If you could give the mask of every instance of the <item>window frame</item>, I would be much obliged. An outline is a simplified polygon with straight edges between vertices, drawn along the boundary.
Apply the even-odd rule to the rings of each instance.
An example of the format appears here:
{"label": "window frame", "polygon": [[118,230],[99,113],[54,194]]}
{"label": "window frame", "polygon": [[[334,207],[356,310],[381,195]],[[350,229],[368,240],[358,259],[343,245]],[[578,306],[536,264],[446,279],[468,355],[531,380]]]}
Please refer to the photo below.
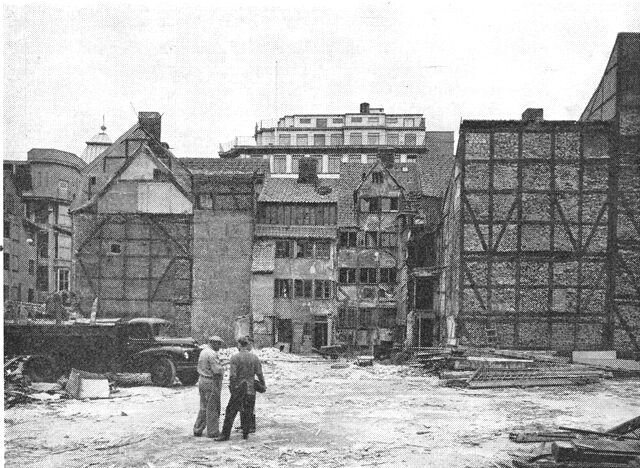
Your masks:
{"label": "window frame", "polygon": [[360,268],[359,275],[359,279],[361,284],[377,284],[378,276],[376,268],[372,268],[366,267],[368,268]]}
{"label": "window frame", "polygon": [[277,239],[275,242],[275,258],[292,258],[293,254],[292,241],[289,239]]}
{"label": "window frame", "polygon": [[291,299],[293,296],[292,280],[283,278],[274,278],[274,298],[285,299]]}
{"label": "window frame", "polygon": [[339,268],[339,282],[342,284],[356,284],[356,268]]}
{"label": "window frame", "polygon": [[[273,158],[273,173],[276,174],[283,174],[287,173],[287,159],[286,155],[274,155]],[[283,165],[282,170],[278,170],[280,169],[279,166],[281,162]]]}

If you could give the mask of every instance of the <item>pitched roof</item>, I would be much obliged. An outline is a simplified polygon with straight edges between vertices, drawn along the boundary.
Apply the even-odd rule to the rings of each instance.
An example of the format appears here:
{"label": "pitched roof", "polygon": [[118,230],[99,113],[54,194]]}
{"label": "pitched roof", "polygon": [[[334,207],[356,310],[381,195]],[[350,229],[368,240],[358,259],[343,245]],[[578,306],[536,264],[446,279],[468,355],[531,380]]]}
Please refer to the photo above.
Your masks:
{"label": "pitched roof", "polygon": [[[336,179],[320,179],[318,186],[306,183],[299,183],[297,178],[278,178],[268,177],[265,181],[264,185],[258,199],[261,202],[282,202],[305,203],[335,203],[339,200],[336,193]],[[327,187],[331,189],[327,194],[320,187]]]}
{"label": "pitched roof", "polygon": [[417,171],[419,175],[422,193],[427,196],[442,197],[448,183],[454,165],[455,159],[453,155],[447,156],[428,153],[418,157],[417,167]]}
{"label": "pitched roof", "polygon": [[206,175],[211,174],[250,174],[254,173],[263,174],[269,171],[269,162],[263,159],[243,158],[235,158],[231,159],[225,158],[182,158],[180,159],[193,174],[202,174]]}

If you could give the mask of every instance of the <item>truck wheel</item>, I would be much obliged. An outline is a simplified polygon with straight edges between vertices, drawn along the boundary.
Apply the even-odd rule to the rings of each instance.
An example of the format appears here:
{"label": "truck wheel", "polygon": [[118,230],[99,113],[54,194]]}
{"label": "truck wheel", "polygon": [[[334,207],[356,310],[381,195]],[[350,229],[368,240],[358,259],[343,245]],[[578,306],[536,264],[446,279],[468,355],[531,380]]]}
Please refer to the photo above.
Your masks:
{"label": "truck wheel", "polygon": [[53,358],[42,356],[34,356],[25,363],[23,373],[33,382],[55,382],[57,373],[56,364]]}
{"label": "truck wheel", "polygon": [[199,376],[197,371],[192,370],[190,371],[183,371],[178,373],[178,377],[181,382],[184,386],[190,386],[194,385],[198,382]]}
{"label": "truck wheel", "polygon": [[168,358],[158,358],[152,365],[150,370],[152,383],[157,386],[170,387],[173,383],[176,376],[176,367],[172,360]]}

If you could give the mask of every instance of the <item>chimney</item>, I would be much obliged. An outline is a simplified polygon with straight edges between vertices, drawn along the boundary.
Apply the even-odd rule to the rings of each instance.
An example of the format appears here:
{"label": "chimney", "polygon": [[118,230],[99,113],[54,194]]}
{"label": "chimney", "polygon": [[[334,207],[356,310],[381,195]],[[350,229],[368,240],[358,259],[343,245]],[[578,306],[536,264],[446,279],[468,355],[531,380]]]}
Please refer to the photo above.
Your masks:
{"label": "chimney", "polygon": [[522,120],[525,121],[542,121],[544,120],[543,113],[543,108],[527,108],[522,114]]}
{"label": "chimney", "polygon": [[360,113],[363,114],[368,114],[370,111],[370,107],[369,103],[365,102],[364,102],[360,104]]}
{"label": "chimney", "polygon": [[311,183],[315,184],[318,180],[317,171],[317,159],[310,157],[305,157],[299,159],[299,172],[298,183]]}
{"label": "chimney", "polygon": [[394,165],[394,160],[395,156],[394,156],[393,152],[387,151],[383,151],[385,152],[380,152],[378,155],[379,160],[380,160],[384,167],[389,169],[393,167]]}
{"label": "chimney", "polygon": [[159,142],[161,141],[161,114],[157,112],[139,112],[138,116],[139,120],[139,124],[152,136]]}

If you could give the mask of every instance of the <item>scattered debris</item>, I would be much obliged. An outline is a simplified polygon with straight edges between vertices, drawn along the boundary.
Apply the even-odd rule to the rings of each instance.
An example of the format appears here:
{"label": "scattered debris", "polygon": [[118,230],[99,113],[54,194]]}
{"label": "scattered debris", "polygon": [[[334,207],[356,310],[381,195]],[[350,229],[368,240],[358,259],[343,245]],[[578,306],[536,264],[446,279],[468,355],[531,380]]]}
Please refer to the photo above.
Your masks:
{"label": "scattered debris", "polygon": [[108,398],[110,394],[109,380],[102,374],[98,374],[72,369],[69,379],[66,385],[66,390],[69,395],[76,399],[97,398]]}

